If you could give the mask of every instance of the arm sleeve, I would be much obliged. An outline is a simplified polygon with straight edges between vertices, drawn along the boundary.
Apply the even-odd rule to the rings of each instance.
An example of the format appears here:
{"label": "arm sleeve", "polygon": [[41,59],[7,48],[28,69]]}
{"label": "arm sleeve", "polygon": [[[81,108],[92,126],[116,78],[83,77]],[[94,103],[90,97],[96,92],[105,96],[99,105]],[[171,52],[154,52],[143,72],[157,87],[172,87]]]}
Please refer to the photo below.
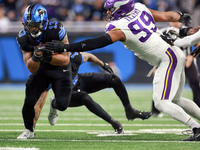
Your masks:
{"label": "arm sleeve", "polygon": [[68,50],[66,51],[75,52],[80,52],[93,50],[99,48],[104,47],[108,45],[113,43],[111,38],[109,34],[107,33],[105,33],[105,34],[98,37],[92,39],[88,39],[77,43],[69,44],[65,45],[65,48]]}
{"label": "arm sleeve", "polygon": [[199,31],[192,35],[184,37],[184,38],[176,40],[174,43],[175,46],[181,47],[185,47],[192,46],[198,43],[199,41],[200,43],[200,29]]}

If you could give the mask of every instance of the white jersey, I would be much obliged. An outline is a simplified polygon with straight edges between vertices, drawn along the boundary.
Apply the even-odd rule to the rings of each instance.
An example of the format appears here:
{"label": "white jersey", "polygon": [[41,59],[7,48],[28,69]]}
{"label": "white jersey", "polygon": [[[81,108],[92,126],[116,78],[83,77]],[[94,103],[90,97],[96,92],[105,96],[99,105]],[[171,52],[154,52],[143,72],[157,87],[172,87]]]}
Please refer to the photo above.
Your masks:
{"label": "white jersey", "polygon": [[174,43],[175,46],[181,47],[182,46],[183,47],[192,46],[200,42],[200,29],[199,31],[192,35],[184,37],[184,38],[176,40]]}
{"label": "white jersey", "polygon": [[105,30],[106,32],[111,30],[120,29],[124,33],[126,37],[126,41],[125,42],[121,42],[126,48],[134,52],[134,54],[143,60],[147,61],[150,65],[157,66],[160,62],[161,57],[165,54],[166,51],[169,46],[160,36],[160,34],[162,34],[156,26],[155,23],[154,19],[151,13],[148,8],[144,5],[140,3],[136,3],[134,9],[130,15],[119,20],[113,21],[108,23]]}

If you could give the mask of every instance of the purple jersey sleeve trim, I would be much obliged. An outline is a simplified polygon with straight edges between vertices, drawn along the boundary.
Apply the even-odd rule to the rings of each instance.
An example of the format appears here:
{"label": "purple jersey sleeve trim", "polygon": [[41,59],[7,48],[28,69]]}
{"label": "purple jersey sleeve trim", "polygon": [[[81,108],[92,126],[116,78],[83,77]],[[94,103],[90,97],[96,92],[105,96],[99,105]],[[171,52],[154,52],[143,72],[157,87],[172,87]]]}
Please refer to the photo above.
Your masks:
{"label": "purple jersey sleeve trim", "polygon": [[110,24],[108,27],[108,28],[105,29],[105,32],[110,31],[116,28],[114,25]]}

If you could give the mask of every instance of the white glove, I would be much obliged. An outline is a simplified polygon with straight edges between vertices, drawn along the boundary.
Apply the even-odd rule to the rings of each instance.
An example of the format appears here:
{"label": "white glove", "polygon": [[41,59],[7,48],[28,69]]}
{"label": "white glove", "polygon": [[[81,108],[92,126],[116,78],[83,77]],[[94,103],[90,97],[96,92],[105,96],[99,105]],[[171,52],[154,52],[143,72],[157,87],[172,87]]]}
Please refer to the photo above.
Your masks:
{"label": "white glove", "polygon": [[180,35],[179,36],[180,32],[180,29],[175,27],[169,27],[166,32],[166,34],[173,35],[175,35],[179,37]]}

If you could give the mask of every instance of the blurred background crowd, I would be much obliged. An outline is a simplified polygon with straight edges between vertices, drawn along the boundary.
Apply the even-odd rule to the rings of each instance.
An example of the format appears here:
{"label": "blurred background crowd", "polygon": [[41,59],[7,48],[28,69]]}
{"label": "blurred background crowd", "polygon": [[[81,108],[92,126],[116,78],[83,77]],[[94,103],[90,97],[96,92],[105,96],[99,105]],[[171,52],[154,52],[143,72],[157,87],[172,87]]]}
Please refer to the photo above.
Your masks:
{"label": "blurred background crowd", "polygon": [[[103,7],[105,0],[0,0],[0,20],[9,21],[21,21],[22,19],[23,13],[25,9],[29,4],[34,3],[39,3],[41,4],[47,9],[48,13],[49,19],[56,19],[60,21],[102,21],[103,19],[103,12],[105,11]],[[172,10],[177,11],[186,12],[192,15],[196,15],[198,10],[198,15],[200,15],[200,0],[135,0],[135,2],[139,2],[145,4],[148,8],[161,11],[167,11]],[[3,22],[1,21],[0,21],[1,24]]]}
{"label": "blurred background crowd", "polygon": [[[27,6],[33,3],[38,3],[44,6],[47,10],[48,14],[48,18],[60,21],[85,22],[93,21],[91,23],[95,21],[104,21],[104,17],[103,13],[107,11],[103,7],[105,0],[0,0],[0,33],[5,33],[12,29],[16,26],[14,23],[22,21],[23,14]],[[149,8],[154,10],[163,11],[168,11],[172,10],[175,11],[179,11],[191,14],[193,18],[191,26],[196,26],[200,25],[200,0],[135,0],[135,2],[139,2],[145,4]]]}

